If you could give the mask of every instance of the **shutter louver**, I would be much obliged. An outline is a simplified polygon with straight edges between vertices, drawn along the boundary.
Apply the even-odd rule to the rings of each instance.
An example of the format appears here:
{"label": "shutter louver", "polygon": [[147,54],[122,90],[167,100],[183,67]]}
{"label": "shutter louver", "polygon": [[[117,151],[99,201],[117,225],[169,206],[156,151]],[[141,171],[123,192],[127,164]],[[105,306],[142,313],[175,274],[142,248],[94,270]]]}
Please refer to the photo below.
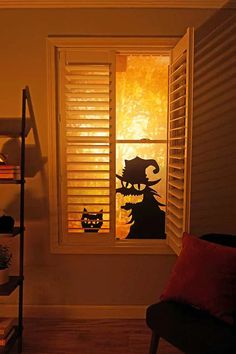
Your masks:
{"label": "shutter louver", "polygon": [[[92,233],[99,236],[110,233],[112,228],[110,219],[111,199],[110,191],[111,183],[111,122],[112,80],[111,65],[104,60],[104,63],[97,63],[95,58],[95,64],[84,61],[84,55],[80,63],[80,55],[78,51],[78,60],[74,61],[70,61],[70,55],[65,55],[63,61],[63,54],[61,61],[64,65],[61,81],[61,92],[63,96],[63,100],[61,123],[61,138],[65,140],[63,145],[64,151],[64,165],[66,169],[62,183],[62,187],[65,196],[63,201],[66,208],[64,216],[66,220],[64,227],[67,234],[71,235],[75,234],[88,235]],[[92,227],[85,230],[82,226],[82,216],[85,208],[92,218],[87,221]],[[100,228],[97,215],[102,211],[103,224]]]}
{"label": "shutter louver", "polygon": [[189,231],[189,210],[190,186],[191,141],[192,99],[193,61],[193,31],[189,29],[185,36],[184,36],[173,50],[171,54],[171,63],[169,71],[169,116],[168,139],[168,171],[167,194],[167,208],[166,227],[168,244],[172,247],[177,254],[179,254],[182,246],[182,236],[184,231]]}

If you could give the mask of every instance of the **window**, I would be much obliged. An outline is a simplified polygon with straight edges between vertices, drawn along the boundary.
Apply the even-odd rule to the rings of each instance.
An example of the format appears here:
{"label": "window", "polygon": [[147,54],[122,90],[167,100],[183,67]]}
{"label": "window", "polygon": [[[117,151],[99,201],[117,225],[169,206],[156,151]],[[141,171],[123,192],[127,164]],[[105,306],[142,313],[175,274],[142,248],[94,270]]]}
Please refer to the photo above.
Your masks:
{"label": "window", "polygon": [[[165,239],[166,186],[167,144],[167,114],[168,92],[168,75],[169,55],[157,54],[131,54],[116,57],[116,94],[116,189],[116,237],[123,239]],[[123,65],[118,65],[121,60]],[[133,220],[131,225],[129,220]]]}
{"label": "window", "polygon": [[[172,52],[176,39],[159,39],[142,38],[142,45],[139,38],[80,38],[69,39],[49,38],[49,48],[50,148],[50,208],[52,251],[56,252],[83,253],[92,253],[96,252],[109,253],[131,252],[140,253],[168,252],[167,242],[178,251],[180,235],[186,229],[185,219],[188,214],[189,185],[189,155],[191,142],[189,117],[191,98],[187,93],[189,72],[187,71],[189,54],[180,54],[178,46]],[[183,51],[183,43],[180,42],[180,50]],[[167,107],[169,112],[169,119],[167,119]],[[169,66],[170,57],[173,63]],[[168,91],[170,98],[168,107]]]}

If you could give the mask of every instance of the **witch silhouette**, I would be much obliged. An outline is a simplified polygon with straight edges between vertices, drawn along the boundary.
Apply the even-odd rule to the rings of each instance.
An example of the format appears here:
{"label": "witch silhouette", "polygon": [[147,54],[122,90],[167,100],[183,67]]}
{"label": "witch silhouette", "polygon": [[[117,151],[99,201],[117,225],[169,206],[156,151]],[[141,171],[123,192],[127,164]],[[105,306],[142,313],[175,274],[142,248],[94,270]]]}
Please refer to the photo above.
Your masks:
{"label": "witch silhouette", "polygon": [[[131,203],[129,202],[120,207],[125,210],[130,211],[129,215],[131,218],[128,224],[131,224],[129,232],[126,238],[129,239],[163,239],[166,237],[165,232],[165,212],[159,208],[164,205],[155,198],[159,196],[155,190],[150,187],[157,184],[161,180],[156,178],[159,171],[159,164],[153,159],[143,159],[138,156],[130,160],[125,160],[125,166],[121,175],[115,175],[121,182],[121,187],[116,189],[116,193],[120,193],[124,196],[143,196],[142,201],[137,203]],[[152,170],[152,177],[150,180],[150,170]]]}

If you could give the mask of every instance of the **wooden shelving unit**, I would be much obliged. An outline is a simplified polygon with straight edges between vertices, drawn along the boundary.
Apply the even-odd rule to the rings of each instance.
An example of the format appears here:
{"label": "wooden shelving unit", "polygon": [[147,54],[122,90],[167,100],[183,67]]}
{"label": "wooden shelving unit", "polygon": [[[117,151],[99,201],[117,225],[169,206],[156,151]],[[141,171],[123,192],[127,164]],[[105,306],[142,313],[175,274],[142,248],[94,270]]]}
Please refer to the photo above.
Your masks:
{"label": "wooden shelving unit", "polygon": [[19,237],[19,267],[18,274],[14,276],[10,276],[8,282],[0,286],[0,296],[10,296],[18,288],[18,313],[17,326],[14,327],[15,332],[6,345],[0,347],[0,354],[9,353],[17,341],[18,354],[22,352],[23,315],[23,296],[24,274],[24,234],[25,230],[24,221],[25,217],[24,212],[25,182],[25,140],[31,128],[30,119],[26,119],[26,106],[29,105],[30,95],[28,87],[27,87],[22,90],[22,114],[20,118],[0,118],[0,138],[20,138],[20,157],[20,179],[0,179],[0,186],[10,185],[14,184],[19,185],[20,189],[19,218],[20,216],[19,226],[14,227],[11,233],[0,233],[0,244],[4,238],[8,238]]}

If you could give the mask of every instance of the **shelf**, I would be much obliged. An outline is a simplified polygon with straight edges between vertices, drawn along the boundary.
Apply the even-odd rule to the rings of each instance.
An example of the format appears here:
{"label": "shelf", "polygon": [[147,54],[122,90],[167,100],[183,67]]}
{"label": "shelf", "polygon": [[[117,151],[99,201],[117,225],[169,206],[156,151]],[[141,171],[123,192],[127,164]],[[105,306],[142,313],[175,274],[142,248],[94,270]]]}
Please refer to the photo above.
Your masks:
{"label": "shelf", "polygon": [[18,326],[15,326],[13,327],[15,331],[11,338],[9,339],[8,343],[4,346],[0,346],[0,354],[5,354],[9,353],[12,348],[16,342],[19,337],[19,333]]}
{"label": "shelf", "polygon": [[[0,179],[0,184],[21,184],[22,180],[21,182],[21,179]],[[25,183],[25,180],[22,182]]]}
{"label": "shelf", "polygon": [[[16,118],[9,117],[5,118],[0,118],[0,137],[3,137],[16,138],[21,136],[21,129],[22,119],[20,118]],[[26,118],[25,136],[27,136],[31,128],[31,123],[29,117],[27,120]]]}
{"label": "shelf", "polygon": [[15,236],[19,234],[20,234],[21,230],[21,228],[19,227],[14,227],[12,232],[6,233],[4,233],[0,232],[0,239],[3,238],[10,238]]}
{"label": "shelf", "polygon": [[[9,276],[9,279],[7,283],[0,285],[0,296],[10,296],[15,291],[14,295],[18,296],[18,316],[17,314],[18,326],[13,327],[14,329],[11,333],[11,337],[5,346],[0,346],[0,354],[10,354],[14,352],[22,353],[22,347],[23,315],[23,289],[24,249],[24,215],[25,207],[24,203],[25,193],[24,185],[25,181],[25,153],[26,143],[25,139],[34,125],[35,119],[29,89],[27,86],[22,91],[22,117],[0,117],[0,138],[3,138],[1,144],[7,143],[14,139],[18,139],[17,145],[18,151],[14,153],[16,161],[12,160],[13,161],[6,166],[1,168],[0,180],[1,190],[9,185],[8,189],[12,190],[12,185],[17,185],[17,190],[19,187],[19,200],[16,200],[19,221],[17,224],[10,232],[0,232],[0,243],[6,242],[18,235],[17,241],[17,250],[19,254],[19,268],[14,276]],[[30,117],[26,118],[27,111]],[[12,177],[10,178],[3,178],[5,177]]]}
{"label": "shelf", "polygon": [[17,276],[11,276],[10,275],[9,280],[7,283],[0,285],[0,296],[7,296],[11,294],[17,287],[19,285],[23,282],[23,277]]}

